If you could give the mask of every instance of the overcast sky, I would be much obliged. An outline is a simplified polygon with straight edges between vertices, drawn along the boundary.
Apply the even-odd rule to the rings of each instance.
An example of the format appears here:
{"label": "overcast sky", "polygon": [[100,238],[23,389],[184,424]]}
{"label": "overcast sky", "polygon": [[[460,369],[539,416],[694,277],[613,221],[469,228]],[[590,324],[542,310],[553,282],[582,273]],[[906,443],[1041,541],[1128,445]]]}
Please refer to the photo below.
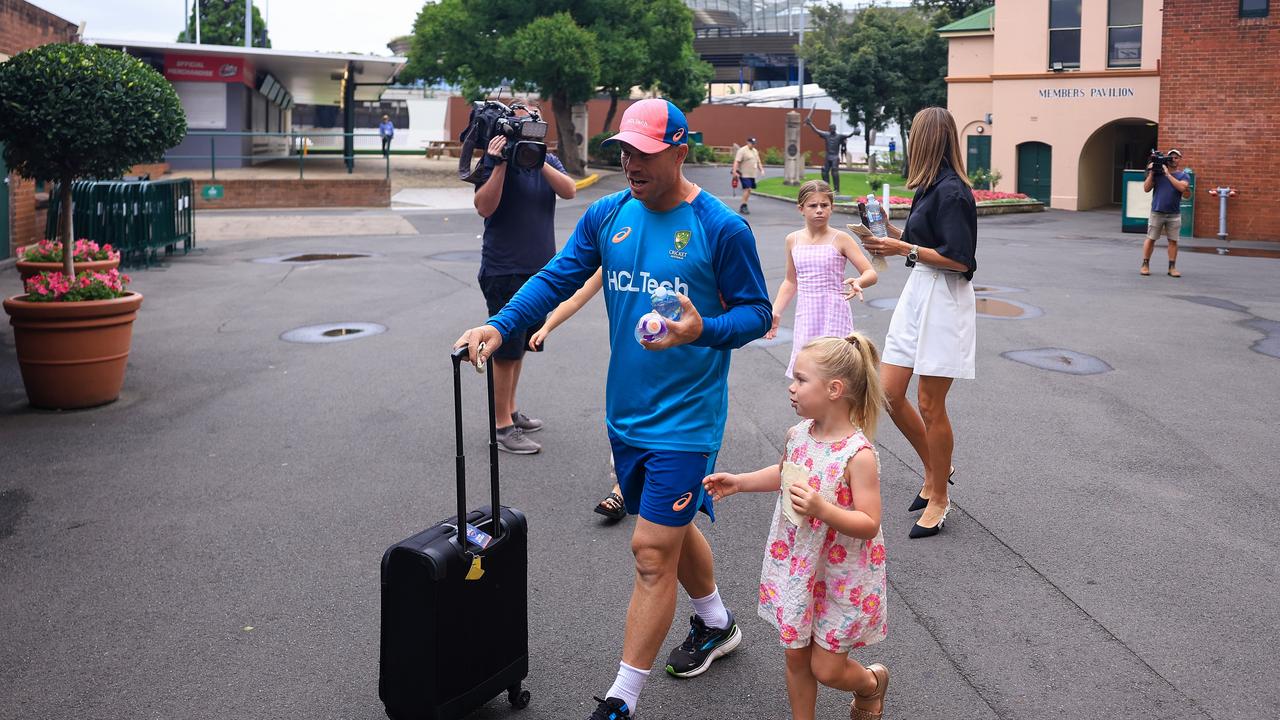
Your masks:
{"label": "overcast sky", "polygon": [[[394,37],[409,34],[424,0],[252,0],[260,13],[265,14],[273,48],[286,50],[371,53],[386,56],[391,54],[386,44]],[[75,24],[86,22],[85,35],[89,38],[129,39],[174,42],[183,27],[184,0],[27,0]]]}

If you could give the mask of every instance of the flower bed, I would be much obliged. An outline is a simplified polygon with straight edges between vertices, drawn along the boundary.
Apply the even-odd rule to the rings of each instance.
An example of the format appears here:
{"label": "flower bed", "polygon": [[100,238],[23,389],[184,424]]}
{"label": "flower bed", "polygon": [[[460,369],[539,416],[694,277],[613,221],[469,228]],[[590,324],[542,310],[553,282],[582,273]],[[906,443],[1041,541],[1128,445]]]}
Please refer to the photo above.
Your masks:
{"label": "flower bed", "polygon": [[33,302],[69,302],[111,299],[121,297],[126,294],[126,286],[131,280],[129,276],[121,273],[115,268],[105,272],[87,271],[77,272],[74,281],[68,280],[65,274],[60,272],[44,272],[25,280],[26,300]]}
{"label": "flower bed", "polygon": [[[119,253],[109,244],[100,245],[92,240],[84,239],[78,239],[75,244],[73,254],[73,261],[77,263],[94,261],[119,260]],[[63,259],[63,247],[61,242],[46,240],[41,240],[37,244],[28,246],[22,249],[18,259],[25,262],[46,262],[61,263]]]}

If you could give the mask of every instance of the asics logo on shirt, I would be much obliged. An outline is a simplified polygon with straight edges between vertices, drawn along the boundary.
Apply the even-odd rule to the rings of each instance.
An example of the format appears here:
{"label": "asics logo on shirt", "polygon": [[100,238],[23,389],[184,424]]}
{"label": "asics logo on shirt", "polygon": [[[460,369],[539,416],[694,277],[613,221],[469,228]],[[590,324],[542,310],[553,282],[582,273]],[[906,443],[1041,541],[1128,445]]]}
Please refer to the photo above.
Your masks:
{"label": "asics logo on shirt", "polygon": [[659,287],[663,287],[670,291],[685,295],[689,295],[689,286],[677,276],[673,281],[660,281],[643,271],[634,274],[625,270],[609,271],[607,278],[607,286],[609,290],[617,292],[631,292],[651,294]]}

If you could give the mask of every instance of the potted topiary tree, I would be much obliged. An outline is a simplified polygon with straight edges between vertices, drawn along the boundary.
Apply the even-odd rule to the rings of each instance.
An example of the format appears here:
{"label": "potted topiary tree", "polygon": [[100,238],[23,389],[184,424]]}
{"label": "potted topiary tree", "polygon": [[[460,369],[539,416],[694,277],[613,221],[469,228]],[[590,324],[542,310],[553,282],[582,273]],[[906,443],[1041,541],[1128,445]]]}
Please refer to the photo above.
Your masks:
{"label": "potted topiary tree", "polygon": [[16,349],[29,401],[36,407],[66,409],[96,406],[116,400],[123,384],[133,321],[142,301],[141,294],[126,290],[127,278],[116,271],[76,270],[71,186],[77,178],[117,178],[135,164],[156,161],[186,135],[186,118],[174,89],[158,72],[125,53],[91,45],[51,44],[23,52],[0,64],[0,142],[4,143],[4,160],[11,170],[29,179],[57,182],[61,198],[62,272],[44,272],[25,280],[26,293],[5,299],[2,304],[14,328]]}

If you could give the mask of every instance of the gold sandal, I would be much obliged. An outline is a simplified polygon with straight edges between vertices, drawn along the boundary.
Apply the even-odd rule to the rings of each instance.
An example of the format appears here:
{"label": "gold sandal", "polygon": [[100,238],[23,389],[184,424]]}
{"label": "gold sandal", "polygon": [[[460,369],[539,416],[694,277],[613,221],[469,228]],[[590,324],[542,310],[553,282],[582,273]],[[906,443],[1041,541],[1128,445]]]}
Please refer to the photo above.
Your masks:
{"label": "gold sandal", "polygon": [[889,676],[889,671],[883,664],[875,663],[866,667],[872,672],[877,681],[875,691],[869,695],[859,695],[855,693],[855,703],[857,698],[872,700],[879,699],[881,703],[880,712],[871,712],[857,707],[853,702],[850,706],[850,720],[881,720],[883,714],[884,702]]}

